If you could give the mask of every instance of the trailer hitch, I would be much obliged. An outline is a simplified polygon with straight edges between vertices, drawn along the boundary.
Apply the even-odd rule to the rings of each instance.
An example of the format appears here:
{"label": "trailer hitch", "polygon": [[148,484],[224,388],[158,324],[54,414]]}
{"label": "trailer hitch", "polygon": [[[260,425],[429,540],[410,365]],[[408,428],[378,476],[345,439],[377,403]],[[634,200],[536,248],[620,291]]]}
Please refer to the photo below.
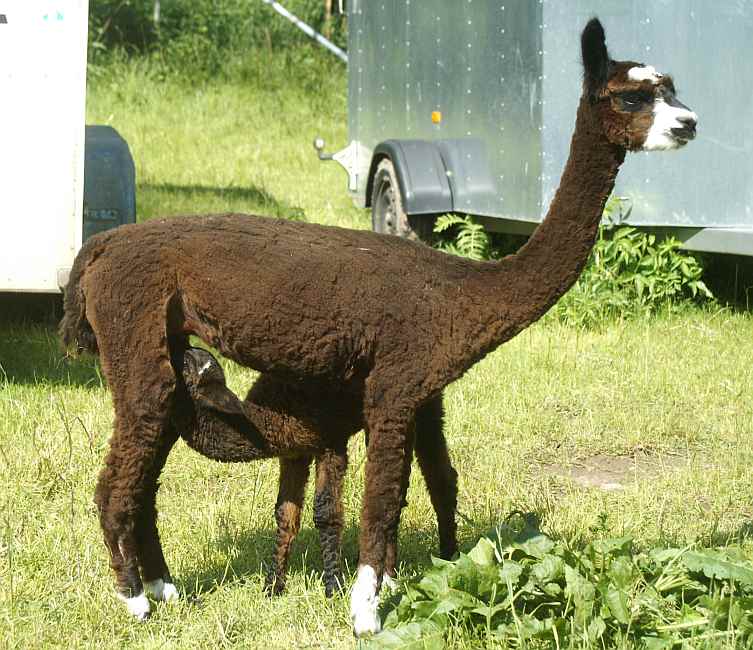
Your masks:
{"label": "trailer hitch", "polygon": [[348,174],[348,189],[356,192],[358,179],[359,167],[364,160],[366,165],[370,160],[371,152],[367,150],[357,141],[352,141],[346,148],[334,153],[328,153],[324,152],[325,144],[324,138],[318,137],[313,140],[313,145],[320,161],[328,161],[333,160],[342,166]]}

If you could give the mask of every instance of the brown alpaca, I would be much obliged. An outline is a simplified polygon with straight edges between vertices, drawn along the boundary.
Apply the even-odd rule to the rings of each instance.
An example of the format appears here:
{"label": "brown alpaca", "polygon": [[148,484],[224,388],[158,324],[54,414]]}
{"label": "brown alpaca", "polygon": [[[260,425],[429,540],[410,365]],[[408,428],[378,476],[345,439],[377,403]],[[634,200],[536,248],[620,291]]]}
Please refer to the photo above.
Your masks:
{"label": "brown alpaca", "polygon": [[[696,115],[676,101],[671,79],[640,63],[611,61],[607,53],[602,26],[595,18],[586,25],[581,38],[585,74],[569,158],[547,216],[519,252],[496,263],[455,258],[417,243],[374,233],[238,215],[188,217],[124,226],[89,239],[76,258],[67,290],[61,332],[65,344],[97,351],[112,392],[115,415],[114,431],[95,497],[119,592],[137,611],[145,606],[142,578],[150,583],[170,576],[159,544],[154,505],[158,476],[177,435],[172,424],[177,378],[172,359],[181,359],[192,333],[225,356],[288,383],[304,382],[308,389],[334,387],[360,409],[369,440],[359,538],[359,570],[351,594],[351,617],[358,636],[379,630],[378,600],[389,544],[397,529],[403,488],[409,472],[413,445],[412,426],[418,410],[480,359],[542,316],[577,279],[593,246],[601,214],[627,150],[674,149],[685,144],[695,136]],[[297,453],[315,455],[322,445],[314,441],[296,441]],[[337,403],[321,403],[320,412],[338,408]]]}
{"label": "brown alpaca", "polygon": [[[314,502],[314,522],[319,531],[324,564],[325,593],[330,596],[343,584],[340,568],[340,551],[343,522],[342,484],[347,463],[347,439],[363,427],[360,411],[345,400],[338,400],[335,390],[326,395],[304,390],[304,386],[289,384],[269,375],[262,375],[255,383],[243,403],[227,388],[222,368],[210,353],[200,348],[189,348],[185,353],[180,377],[189,396],[188,402],[176,410],[176,428],[189,446],[207,457],[224,462],[244,462],[281,454],[279,491],[275,512],[277,523],[276,545],[266,583],[267,591],[278,594],[283,591],[290,547],[299,529],[302,504],[312,458],[293,454],[291,441],[311,439],[318,444],[329,437],[336,442],[336,448],[322,448],[316,456],[316,494]],[[438,520],[441,557],[449,559],[457,551],[455,516],[457,494],[457,475],[450,462],[442,429],[442,398],[437,398],[422,406],[417,413],[415,427],[416,445],[415,450]],[[385,577],[395,575],[397,540],[393,538],[389,543],[385,567]],[[340,407],[337,411],[320,412],[320,403],[339,403]]]}

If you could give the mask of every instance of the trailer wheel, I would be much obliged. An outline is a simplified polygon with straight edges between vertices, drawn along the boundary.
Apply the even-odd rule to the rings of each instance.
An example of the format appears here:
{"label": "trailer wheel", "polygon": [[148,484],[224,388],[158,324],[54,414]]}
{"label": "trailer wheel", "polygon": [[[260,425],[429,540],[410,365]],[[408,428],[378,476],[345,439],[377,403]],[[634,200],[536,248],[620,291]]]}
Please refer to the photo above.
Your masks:
{"label": "trailer wheel", "polygon": [[394,235],[416,241],[431,242],[435,219],[433,215],[407,215],[403,208],[399,185],[392,161],[385,157],[378,165],[375,172],[373,183],[372,202],[372,227],[375,232]]}

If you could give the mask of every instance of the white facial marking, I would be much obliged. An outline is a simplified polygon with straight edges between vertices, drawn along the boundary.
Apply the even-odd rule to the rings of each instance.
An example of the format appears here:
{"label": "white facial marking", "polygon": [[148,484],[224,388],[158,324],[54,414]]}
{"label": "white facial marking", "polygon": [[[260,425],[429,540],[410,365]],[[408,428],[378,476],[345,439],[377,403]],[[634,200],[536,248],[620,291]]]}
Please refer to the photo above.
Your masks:
{"label": "white facial marking", "polygon": [[157,579],[153,581],[148,581],[144,583],[145,591],[156,600],[166,602],[177,601],[179,597],[177,589],[174,584],[168,582],[164,582],[163,579]]}
{"label": "white facial marking", "polygon": [[663,76],[652,66],[648,65],[649,66],[635,66],[629,69],[627,75],[629,80],[638,82],[643,81],[649,81],[656,82]]}
{"label": "white facial marking", "polygon": [[210,368],[212,364],[211,360],[209,361],[208,361],[202,366],[198,372],[198,375],[201,376],[206,370]]}
{"label": "white facial marking", "polygon": [[147,619],[150,612],[150,607],[149,602],[145,594],[143,592],[137,596],[129,598],[126,597],[121,594],[117,594],[120,599],[125,603],[130,614],[140,621],[143,621]]}
{"label": "white facial marking", "polygon": [[642,148],[645,151],[670,150],[679,148],[683,143],[672,134],[671,129],[685,126],[678,120],[691,119],[697,122],[697,116],[693,111],[683,108],[671,106],[661,99],[656,99],[653,112],[654,119]]}
{"label": "white facial marking", "polygon": [[377,592],[377,576],[375,571],[370,565],[361,565],[358,569],[357,576],[351,592],[351,617],[353,622],[354,632],[357,637],[378,633],[381,629],[381,624],[378,615],[379,598]]}

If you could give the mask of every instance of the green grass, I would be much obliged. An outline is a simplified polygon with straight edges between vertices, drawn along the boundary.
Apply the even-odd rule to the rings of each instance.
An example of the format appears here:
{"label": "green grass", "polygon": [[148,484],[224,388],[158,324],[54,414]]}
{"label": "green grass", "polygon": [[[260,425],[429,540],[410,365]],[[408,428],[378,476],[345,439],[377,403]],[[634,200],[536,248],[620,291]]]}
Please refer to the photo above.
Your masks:
{"label": "green grass", "polygon": [[[465,550],[513,509],[537,512],[547,534],[578,546],[600,535],[633,535],[639,545],[742,542],[748,551],[753,499],[751,432],[753,428],[753,319],[725,311],[696,310],[614,325],[599,332],[582,332],[545,320],[484,359],[447,391],[447,438],[460,478],[460,541]],[[319,577],[321,561],[308,498],[301,535],[294,546],[288,592],[272,600],[262,594],[264,566],[273,542],[277,469],[275,460],[227,467],[201,458],[179,441],[165,468],[159,499],[160,526],[168,561],[184,599],[176,606],[157,606],[147,624],[134,623],[113,595],[113,582],[91,497],[114,417],[109,394],[92,359],[63,360],[53,328],[6,321],[0,329],[0,647],[195,648],[353,648],[346,597],[327,601]],[[130,143],[137,165],[139,217],[234,210],[279,215],[303,212],[306,220],[367,228],[368,216],[352,206],[345,190],[345,174],[336,165],[319,163],[309,142],[322,134],[334,148],[346,145],[344,72],[338,65],[309,54],[297,56],[298,68],[286,68],[287,61],[262,59],[242,63],[226,78],[196,86],[163,78],[152,66],[119,64],[89,81],[88,122],[113,124]],[[550,471],[549,465],[575,462],[596,455],[621,456],[648,453],[661,470],[651,480],[628,476],[621,491],[587,489]],[[437,543],[432,509],[416,470],[400,530],[401,576],[411,576],[427,568]],[[354,564],[365,453],[361,436],[352,439],[346,487],[345,557]],[[229,386],[241,395],[253,381],[253,372],[227,364]],[[486,642],[459,634],[454,645],[473,648]]]}
{"label": "green grass", "polygon": [[107,124],[116,128],[129,144],[136,164],[138,219],[179,214],[236,211],[297,218],[352,227],[371,227],[366,213],[355,208],[346,193],[347,175],[337,163],[320,163],[312,145],[314,137],[323,136],[330,151],[347,145],[346,82],[344,65],[304,48],[275,54],[264,51],[230,59],[226,74],[212,82],[183,80],[165,77],[155,61],[115,62],[88,79],[87,123]]}

